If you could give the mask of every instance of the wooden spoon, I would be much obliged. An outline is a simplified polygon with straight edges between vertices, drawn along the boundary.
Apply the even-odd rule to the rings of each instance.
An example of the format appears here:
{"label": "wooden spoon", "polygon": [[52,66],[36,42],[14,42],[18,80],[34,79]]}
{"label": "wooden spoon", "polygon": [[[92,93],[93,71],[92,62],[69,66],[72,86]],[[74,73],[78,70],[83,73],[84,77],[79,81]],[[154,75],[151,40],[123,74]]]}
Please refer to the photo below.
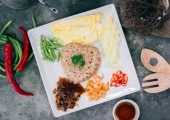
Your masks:
{"label": "wooden spoon", "polygon": [[[144,48],[141,53],[141,61],[145,67],[149,70],[153,72],[170,73],[170,65],[168,63],[161,55],[157,53],[152,50]],[[157,60],[157,64],[155,66],[151,65],[150,61],[152,58],[156,58]]]}
{"label": "wooden spoon", "polygon": [[[158,93],[166,90],[170,88],[170,74],[164,73],[153,73],[155,74],[151,74],[145,77],[143,81],[145,82],[142,83],[142,87],[149,87],[151,88],[144,88],[144,92],[145,91],[149,93]],[[154,79],[157,79],[157,81],[150,82],[146,82],[144,81],[149,81]],[[158,87],[150,87],[150,86],[154,86],[152,85],[158,85]]]}

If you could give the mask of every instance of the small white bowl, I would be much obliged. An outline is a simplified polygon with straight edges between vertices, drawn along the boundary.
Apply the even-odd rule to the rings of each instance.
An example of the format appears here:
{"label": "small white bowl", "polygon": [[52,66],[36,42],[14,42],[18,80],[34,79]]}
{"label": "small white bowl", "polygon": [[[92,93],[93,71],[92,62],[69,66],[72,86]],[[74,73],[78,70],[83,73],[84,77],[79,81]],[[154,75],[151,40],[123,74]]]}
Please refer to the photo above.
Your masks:
{"label": "small white bowl", "polygon": [[117,120],[117,118],[115,114],[116,109],[118,105],[124,102],[127,102],[132,104],[135,108],[136,114],[134,120],[138,120],[140,115],[140,111],[138,106],[134,101],[127,99],[123,99],[125,100],[122,100],[116,103],[113,109],[113,112],[112,112],[114,120]]}

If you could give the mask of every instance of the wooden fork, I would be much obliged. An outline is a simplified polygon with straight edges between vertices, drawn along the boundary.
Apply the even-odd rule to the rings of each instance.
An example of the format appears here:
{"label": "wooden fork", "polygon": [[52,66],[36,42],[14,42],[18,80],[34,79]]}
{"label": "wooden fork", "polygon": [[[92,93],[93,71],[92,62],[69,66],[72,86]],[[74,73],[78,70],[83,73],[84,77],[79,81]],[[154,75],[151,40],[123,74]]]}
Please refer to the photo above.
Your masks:
{"label": "wooden fork", "polygon": [[[156,93],[164,91],[170,88],[170,66],[166,60],[159,54],[152,50],[148,49],[147,50],[146,48],[142,50],[141,55],[141,61],[145,67],[149,70],[153,72],[157,72],[156,73],[146,76],[143,81],[142,86],[143,88],[144,86],[144,90],[145,91],[149,93]],[[152,58],[156,58],[157,60],[157,64],[153,66],[154,65],[151,65],[150,61]],[[150,81],[154,79],[157,79],[157,81],[154,81],[152,82]],[[158,87],[152,87],[150,86],[155,86],[153,85],[158,85]],[[147,87],[149,88],[145,88],[145,87]],[[147,81],[149,82],[146,82]]]}
{"label": "wooden fork", "polygon": [[170,74],[164,73],[153,73],[155,74],[151,74],[145,77],[144,80],[145,81],[149,81],[155,79],[157,79],[157,81],[149,82],[144,82],[142,83],[142,87],[146,87],[156,85],[158,85],[158,87],[146,88],[144,88],[145,91],[149,93],[156,93],[164,91],[170,88]]}

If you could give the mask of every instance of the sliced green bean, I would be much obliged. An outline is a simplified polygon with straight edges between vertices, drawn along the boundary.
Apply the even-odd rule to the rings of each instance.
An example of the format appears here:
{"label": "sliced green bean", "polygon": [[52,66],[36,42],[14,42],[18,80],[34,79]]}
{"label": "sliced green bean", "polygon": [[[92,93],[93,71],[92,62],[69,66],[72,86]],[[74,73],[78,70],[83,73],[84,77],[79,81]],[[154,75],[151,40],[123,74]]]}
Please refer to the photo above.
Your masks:
{"label": "sliced green bean", "polygon": [[59,62],[60,56],[60,51],[58,51],[56,56],[57,58],[58,63]]}
{"label": "sliced green bean", "polygon": [[8,21],[1,31],[0,34],[1,36],[4,32],[12,22],[12,20],[11,20],[9,21]]}
{"label": "sliced green bean", "polygon": [[50,47],[50,45],[46,40],[42,41],[48,46]]}
{"label": "sliced green bean", "polygon": [[55,57],[51,49],[48,50],[50,50],[50,54],[52,58],[53,61],[55,61]]}
{"label": "sliced green bean", "polygon": [[46,57],[43,57],[43,60],[51,61],[52,63],[52,60]]}
{"label": "sliced green bean", "polygon": [[43,35],[41,35],[40,40],[40,47],[42,50],[43,46]]}
{"label": "sliced green bean", "polygon": [[62,43],[56,42],[54,40],[54,43],[55,45],[63,47],[63,44]]}
{"label": "sliced green bean", "polygon": [[59,50],[62,46],[63,48],[63,45],[57,41],[59,39],[51,39],[47,37],[46,37],[43,35],[41,35],[40,40],[40,46],[42,53],[43,59],[45,60],[49,60],[54,62],[55,60],[59,61],[60,56],[60,52],[58,51],[56,55],[55,50]]}
{"label": "sliced green bean", "polygon": [[51,51],[51,49],[48,49],[49,55],[50,53],[50,59],[51,57],[52,61],[55,61],[54,57]]}
{"label": "sliced green bean", "polygon": [[56,56],[54,50],[51,50],[50,48],[52,56],[54,60],[55,61],[57,57]]}
{"label": "sliced green bean", "polygon": [[49,43],[49,45],[53,46],[56,45],[52,42],[51,41],[49,38],[45,38],[45,41]]}
{"label": "sliced green bean", "polygon": [[48,52],[46,51],[44,51],[44,53],[46,57],[47,58],[52,61],[53,61],[50,56]]}
{"label": "sliced green bean", "polygon": [[44,48],[43,49],[46,56],[50,59],[51,59],[51,57],[47,47],[44,45],[43,46]]}

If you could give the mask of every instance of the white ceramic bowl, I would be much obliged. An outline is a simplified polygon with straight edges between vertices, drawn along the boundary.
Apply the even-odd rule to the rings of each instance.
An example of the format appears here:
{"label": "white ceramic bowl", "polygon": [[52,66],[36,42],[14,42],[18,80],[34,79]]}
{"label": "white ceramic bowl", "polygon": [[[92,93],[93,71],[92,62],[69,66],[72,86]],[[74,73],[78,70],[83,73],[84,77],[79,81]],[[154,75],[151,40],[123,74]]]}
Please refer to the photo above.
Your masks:
{"label": "white ceramic bowl", "polygon": [[117,120],[117,118],[115,114],[116,109],[118,105],[124,102],[128,102],[132,104],[135,108],[136,114],[134,120],[138,120],[139,119],[140,111],[138,106],[134,101],[127,99],[123,99],[125,100],[122,100],[116,103],[113,109],[113,112],[112,112],[114,120]]}

